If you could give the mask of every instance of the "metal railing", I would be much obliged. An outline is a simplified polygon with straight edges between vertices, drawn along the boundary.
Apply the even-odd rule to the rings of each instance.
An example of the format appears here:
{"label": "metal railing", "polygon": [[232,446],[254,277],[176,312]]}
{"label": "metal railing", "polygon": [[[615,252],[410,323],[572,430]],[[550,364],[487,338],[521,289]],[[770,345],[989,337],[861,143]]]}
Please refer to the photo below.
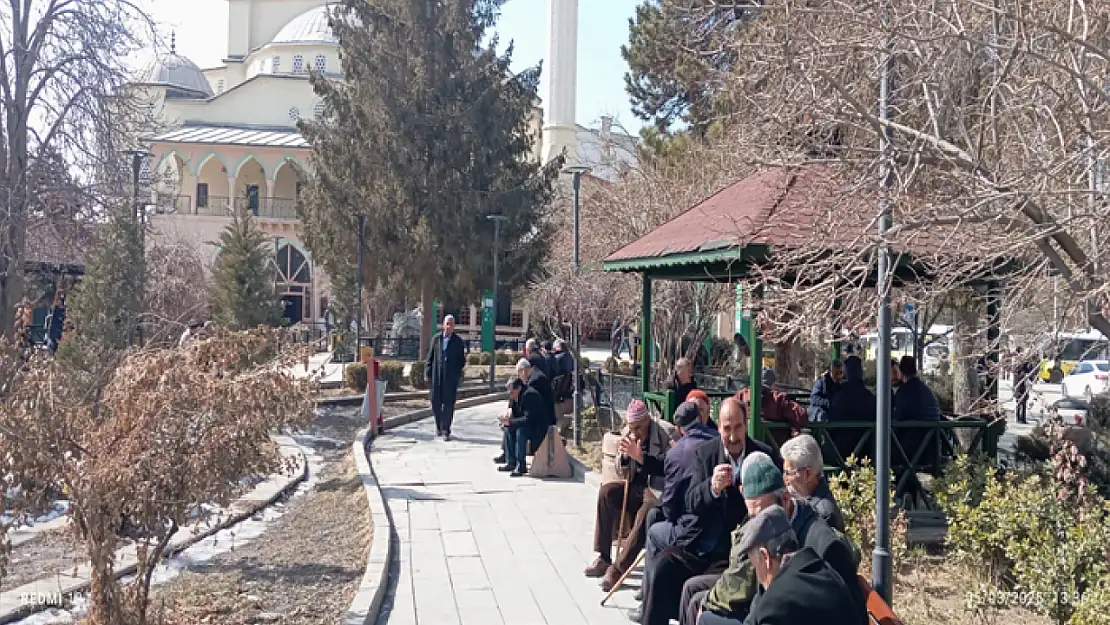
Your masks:
{"label": "metal railing", "polygon": [[194,212],[195,215],[216,216],[224,217],[231,215],[231,203],[229,197],[219,196],[209,196],[202,207],[199,202]]}
{"label": "metal railing", "polygon": [[190,214],[193,212],[192,205],[192,196],[186,195],[177,195],[175,196],[164,196],[158,197],[155,203],[154,209],[157,214]]}
{"label": "metal railing", "polygon": [[[255,199],[243,197],[232,198],[220,196],[208,196],[206,206],[197,206],[193,214],[212,216],[231,216],[233,207],[236,210],[249,210],[255,217],[292,220],[297,219],[296,209],[297,200],[292,198],[260,197]],[[189,213],[187,208],[178,212]]]}

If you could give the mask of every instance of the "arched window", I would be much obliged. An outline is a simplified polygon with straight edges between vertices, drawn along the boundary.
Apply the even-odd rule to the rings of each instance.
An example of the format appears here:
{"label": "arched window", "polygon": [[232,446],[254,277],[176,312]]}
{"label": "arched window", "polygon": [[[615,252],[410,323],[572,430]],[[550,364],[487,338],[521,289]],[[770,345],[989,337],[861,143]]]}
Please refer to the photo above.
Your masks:
{"label": "arched window", "polygon": [[327,56],[322,54],[315,57],[315,70],[321,74],[326,73],[327,69]]}
{"label": "arched window", "polygon": [[299,74],[304,73],[305,69],[304,61],[304,57],[298,54],[293,56],[293,74]]}
{"label": "arched window", "polygon": [[310,284],[312,279],[310,266],[306,258],[296,247],[287,244],[279,247],[274,261],[279,272],[278,281],[282,284]]}

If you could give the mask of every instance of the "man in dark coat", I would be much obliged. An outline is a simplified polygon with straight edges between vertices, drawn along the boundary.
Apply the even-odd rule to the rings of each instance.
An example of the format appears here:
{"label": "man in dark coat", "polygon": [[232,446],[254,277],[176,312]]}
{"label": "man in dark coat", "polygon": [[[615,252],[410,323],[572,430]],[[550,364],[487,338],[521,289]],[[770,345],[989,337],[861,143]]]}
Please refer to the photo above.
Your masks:
{"label": "man in dark coat", "polygon": [[548,378],[549,382],[553,377],[548,370],[546,360],[540,348],[538,340],[531,338],[526,341],[524,357],[531,363],[533,370],[541,372]]}
{"label": "man in dark coat", "polygon": [[642,611],[630,613],[630,618],[646,625],[666,625],[671,618],[679,618],[678,608],[684,582],[693,576],[721,572],[727,566],[731,532],[747,519],[747,507],[738,487],[741,467],[745,457],[756,450],[773,457],[775,453],[770,447],[747,436],[747,407],[736,398],[728,398],[722,402],[719,413],[719,438],[702,442],[695,450],[695,471],[686,495],[686,512],[674,534],[671,545],[660,545],[658,535],[649,530],[647,543],[654,546],[648,551]]}
{"label": "man in dark coat", "polygon": [[460,337],[454,333],[455,319],[448,314],[444,319],[442,332],[434,335],[425,364],[425,378],[430,387],[432,409],[436,424],[437,436],[442,436],[445,441],[450,438],[458,387],[466,364],[464,343]]}
{"label": "man in dark coat", "polygon": [[509,382],[511,405],[511,413],[500,420],[503,428],[504,466],[497,467],[499,471],[511,472],[511,477],[520,477],[527,473],[527,456],[530,442],[533,452],[542,443],[547,429],[547,414],[543,400],[538,391],[525,385],[518,377]]}
{"label": "man in dark coat", "polygon": [[844,377],[844,365],[838,360],[834,360],[826,373],[821,376],[815,383],[811,392],[810,403],[807,410],[810,422],[822,422],[828,419],[828,412],[832,401],[840,389],[841,383]]}
{"label": "man in dark coat", "polygon": [[541,352],[544,358],[545,368],[545,372],[553,379],[561,374],[557,367],[556,358],[554,350],[554,344],[550,341],[548,341],[543,344]]}
{"label": "man in dark coat", "polygon": [[1013,373],[1012,395],[1015,403],[1015,417],[1018,423],[1027,423],[1027,409],[1029,397],[1029,384],[1033,372],[1033,368],[1029,361],[1023,356],[1021,348],[1017,347],[1015,351],[1016,364]]}
{"label": "man in dark coat", "polygon": [[851,356],[844,361],[845,380],[832,401],[828,411],[828,421],[833,422],[855,421],[866,422],[874,422],[876,409],[876,397],[865,385],[862,361],[857,356]]}
{"label": "man in dark coat", "polygon": [[672,379],[668,384],[667,389],[675,391],[677,405],[685,402],[690,391],[698,388],[695,380],[693,377],[693,364],[687,358],[679,358],[676,363],[674,375]]}
{"label": "man in dark coat", "polygon": [[[789,513],[780,506],[772,505],[759,512],[745,527],[736,549],[747,554],[762,592],[757,595],[744,622],[748,625],[812,624],[833,625],[865,625],[868,621],[866,610],[861,608],[841,576],[810,546],[803,547],[792,526]],[[711,612],[698,619],[704,625],[739,622],[732,619],[717,619]]]}
{"label": "man in dark coat", "polygon": [[939,421],[941,417],[941,412],[938,401],[933,393],[924,382],[918,376],[916,361],[912,356],[905,356],[898,362],[898,369],[902,381],[900,387],[894,397],[892,408],[892,419],[896,421]]}
{"label": "man in dark coat", "polygon": [[529,360],[521,358],[516,365],[517,376],[529,387],[538,392],[546,409],[547,425],[556,425],[556,420],[554,408],[553,390],[550,381],[541,369],[535,366]]}
{"label": "man in dark coat", "polygon": [[555,362],[555,367],[556,375],[563,375],[572,374],[574,369],[575,363],[574,355],[567,351],[567,342],[561,339],[557,339],[554,344]]}

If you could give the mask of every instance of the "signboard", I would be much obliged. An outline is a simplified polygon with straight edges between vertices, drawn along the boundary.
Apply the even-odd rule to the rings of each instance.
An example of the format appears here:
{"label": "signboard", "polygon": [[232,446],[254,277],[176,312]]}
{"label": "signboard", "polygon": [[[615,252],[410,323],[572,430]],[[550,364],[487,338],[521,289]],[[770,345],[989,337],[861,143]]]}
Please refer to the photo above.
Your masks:
{"label": "signboard", "polygon": [[368,371],[373,371],[374,351],[372,347],[360,347],[359,354],[359,362],[367,366]]}
{"label": "signboard", "polygon": [[749,334],[749,317],[744,313],[743,300],[743,285],[737,283],[736,288],[735,315],[735,332],[741,335],[746,341]]}
{"label": "signboard", "polygon": [[495,322],[494,300],[490,291],[486,291],[482,298],[483,305],[482,308],[481,327],[482,337],[482,352],[493,352],[495,349]]}

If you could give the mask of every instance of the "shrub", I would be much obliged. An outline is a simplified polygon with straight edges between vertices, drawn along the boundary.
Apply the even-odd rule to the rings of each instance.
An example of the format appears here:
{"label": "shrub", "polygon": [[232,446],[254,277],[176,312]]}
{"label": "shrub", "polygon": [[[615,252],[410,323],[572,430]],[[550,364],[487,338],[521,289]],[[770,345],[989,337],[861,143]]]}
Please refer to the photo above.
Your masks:
{"label": "shrub", "polygon": [[409,376],[409,383],[411,387],[418,390],[422,390],[427,388],[427,383],[424,376],[424,368],[420,362],[416,362],[410,367]]}
{"label": "shrub", "polygon": [[[847,460],[848,473],[843,472],[830,480],[830,487],[845,520],[847,537],[851,539],[864,555],[874,550],[876,530],[875,507],[875,470],[868,458],[860,459],[850,456]],[[908,524],[904,512],[898,512],[891,520],[891,549],[894,562],[899,562],[908,554],[907,537]],[[860,564],[861,575],[870,579],[870,559],[862,556]],[[896,484],[892,472],[891,484]],[[894,500],[893,490],[890,501]]]}
{"label": "shrub", "polygon": [[[380,376],[386,383],[387,391],[395,391],[401,388],[404,377],[404,363],[396,360],[381,361],[380,368]],[[417,362],[412,365],[414,369],[418,368],[423,371],[423,363]]]}
{"label": "shrub", "polygon": [[933,392],[943,413],[950,414],[954,412],[954,399],[953,380],[951,376],[935,375],[923,375],[922,379]]}
{"label": "shrub", "polygon": [[496,365],[515,365],[522,357],[521,352],[509,351],[499,351],[496,356]]}
{"label": "shrub", "polygon": [[612,374],[617,372],[619,368],[619,362],[614,356],[608,356],[603,365],[604,372]]}
{"label": "shrub", "polygon": [[481,353],[475,352],[471,352],[466,354],[466,365],[476,366],[481,364]]}
{"label": "shrub", "polygon": [[367,384],[368,375],[366,365],[362,363],[351,363],[346,366],[344,376],[345,385],[351,389],[360,392],[365,392]]}
{"label": "shrub", "polygon": [[493,357],[490,352],[483,352],[479,354],[479,364],[483,366],[487,366],[491,364]]}
{"label": "shrub", "polygon": [[959,563],[985,573],[984,579],[997,585],[1008,574],[1012,564],[1006,554],[1006,544],[1012,533],[1020,529],[1003,524],[1002,519],[1007,515],[1006,496],[1016,485],[1015,480],[1005,478],[991,466],[989,459],[960,456],[934,484],[933,492],[938,504],[947,517],[948,523],[946,542],[950,556]]}

